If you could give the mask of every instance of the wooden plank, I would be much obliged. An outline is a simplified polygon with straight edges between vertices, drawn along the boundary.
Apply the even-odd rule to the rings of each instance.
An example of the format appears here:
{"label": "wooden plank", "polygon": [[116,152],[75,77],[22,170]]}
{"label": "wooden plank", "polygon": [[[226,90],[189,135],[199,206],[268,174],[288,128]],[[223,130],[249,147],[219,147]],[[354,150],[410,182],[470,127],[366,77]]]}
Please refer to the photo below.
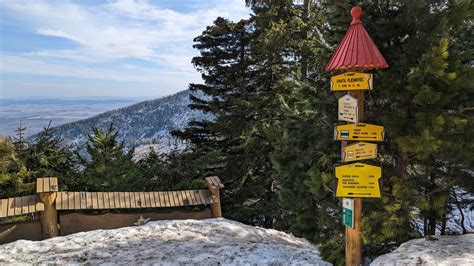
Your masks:
{"label": "wooden plank", "polygon": [[7,209],[8,203],[8,199],[0,199],[0,218],[7,217],[8,213]]}
{"label": "wooden plank", "polygon": [[161,206],[160,193],[159,195],[158,191],[153,192],[154,196],[155,194],[155,199],[156,207],[159,208],[164,206]]}
{"label": "wooden plank", "polygon": [[157,205],[155,197],[155,193],[153,192],[148,192],[150,195],[151,203],[150,207],[155,208],[157,207]]}
{"label": "wooden plank", "polygon": [[110,209],[114,209],[116,208],[115,205],[115,200],[114,193],[112,192],[108,192],[109,203],[109,207]]}
{"label": "wooden plank", "polygon": [[169,200],[170,204],[170,207],[174,207],[175,205],[173,196],[171,191],[166,192],[168,193]]}
{"label": "wooden plank", "polygon": [[76,210],[80,210],[81,208],[81,197],[80,192],[72,192],[74,196],[74,209]]}
{"label": "wooden plank", "polygon": [[190,204],[191,205],[195,205],[195,202],[191,195],[190,190],[186,190],[185,192],[189,200]]}
{"label": "wooden plank", "polygon": [[49,192],[50,190],[49,191],[50,185],[50,178],[43,178],[43,192]]}
{"label": "wooden plank", "polygon": [[129,192],[130,204],[130,208],[136,208],[135,192]]}
{"label": "wooden plank", "polygon": [[196,191],[199,195],[199,196],[201,199],[202,204],[205,205],[206,204],[206,200],[202,193],[201,194],[201,190],[196,190]]}
{"label": "wooden plank", "polygon": [[62,192],[58,192],[57,195],[56,202],[55,200],[56,208],[57,210],[61,210],[62,208],[62,203],[61,199],[62,195]]}
{"label": "wooden plank", "polygon": [[173,196],[174,194],[176,206],[182,206],[182,201],[181,196],[179,192],[180,191],[173,191]]}
{"label": "wooden plank", "polygon": [[50,190],[48,191],[58,191],[58,179],[56,177],[52,177],[51,179],[50,177],[50,183],[49,188]]}
{"label": "wooden plank", "polygon": [[110,205],[109,201],[108,192],[102,192],[103,202],[104,203],[103,206],[104,209],[110,209]]}
{"label": "wooden plank", "polygon": [[28,214],[29,212],[28,205],[29,207],[29,197],[31,196],[25,196],[21,197],[21,213],[24,214]]}
{"label": "wooden plank", "polygon": [[36,212],[36,195],[32,195],[28,197],[27,206],[28,204],[28,213],[32,213]]}
{"label": "wooden plank", "polygon": [[116,209],[120,208],[120,200],[119,193],[117,192],[113,192],[114,204]]}
{"label": "wooden plank", "polygon": [[14,211],[15,215],[21,215],[22,207],[21,209],[22,201],[21,203],[22,198],[20,197],[15,197],[14,200]]}
{"label": "wooden plank", "polygon": [[87,193],[85,192],[79,192],[79,209],[87,209]]}
{"label": "wooden plank", "polygon": [[145,203],[144,207],[148,207],[146,208],[150,207],[150,201],[149,197],[148,192],[142,192],[144,193]]}
{"label": "wooden plank", "polygon": [[132,208],[140,208],[141,204],[140,197],[140,193],[136,192],[131,193],[134,195],[132,195],[133,205],[134,207]]}
{"label": "wooden plank", "polygon": [[8,198],[8,205],[7,212],[7,216],[15,216],[15,205],[14,198]]}
{"label": "wooden plank", "polygon": [[86,209],[91,209],[93,208],[92,201],[92,193],[90,192],[86,192]]}
{"label": "wooden plank", "polygon": [[117,192],[118,200],[118,205],[119,206],[115,205],[115,208],[122,209],[120,208],[125,208],[125,199],[124,195],[120,192]]}
{"label": "wooden plank", "polygon": [[164,201],[163,197],[162,192],[156,192],[158,197],[157,198],[159,202],[160,203],[158,203],[161,208],[164,207],[165,207],[164,202]]}
{"label": "wooden plank", "polygon": [[206,204],[207,203],[211,204],[215,202],[214,201],[212,198],[212,193],[208,190],[203,190],[202,193],[204,196],[206,200]]}
{"label": "wooden plank", "polygon": [[92,202],[92,209],[98,209],[98,197],[97,192],[91,192]]}
{"label": "wooden plank", "polygon": [[201,203],[200,198],[196,196],[195,191],[193,190],[191,190],[190,193],[194,200],[196,205],[202,204]]}
{"label": "wooden plank", "polygon": [[150,193],[148,192],[144,192],[145,198],[145,207],[149,208],[150,206],[151,208],[151,202]]}
{"label": "wooden plank", "polygon": [[68,208],[69,203],[68,202],[68,192],[63,192],[62,195],[62,208],[63,210],[67,210]]}
{"label": "wooden plank", "polygon": [[131,208],[131,194],[133,193],[129,192],[124,193],[127,195],[125,195],[126,197],[126,204],[127,208]]}
{"label": "wooden plank", "polygon": [[171,202],[172,205],[170,206],[174,207],[178,206],[178,203],[176,197],[175,199],[174,191],[170,191],[169,193],[172,204]]}
{"label": "wooden plank", "polygon": [[97,207],[99,209],[104,209],[103,193],[101,192],[97,192],[97,204],[98,202]]}
{"label": "wooden plank", "polygon": [[168,192],[159,192],[161,193],[160,195],[162,199],[162,203],[164,207],[168,207],[170,206],[169,203],[169,199],[167,193]]}
{"label": "wooden plank", "polygon": [[191,193],[192,193],[194,198],[195,198],[197,204],[199,205],[203,204],[202,201],[201,197],[200,196],[198,191],[196,190],[192,190]]}
{"label": "wooden plank", "polygon": [[137,208],[141,208],[143,207],[145,202],[144,201],[144,196],[142,192],[138,192],[136,196],[137,198],[138,196]]}
{"label": "wooden plank", "polygon": [[61,208],[59,209],[64,210],[66,210],[68,205],[66,192],[60,192],[56,195],[58,196],[58,194],[61,194],[59,202],[57,198],[56,202],[57,200],[57,210],[59,205]]}
{"label": "wooden plank", "polygon": [[43,192],[43,179],[41,178],[37,178],[36,181],[36,192],[39,193]]}
{"label": "wooden plank", "polygon": [[170,207],[174,207],[175,205],[173,196],[172,191],[167,191],[168,197],[169,197]]}
{"label": "wooden plank", "polygon": [[183,206],[188,206],[189,204],[189,200],[185,192],[186,191],[179,191],[180,194],[182,198],[183,202]]}
{"label": "wooden plank", "polygon": [[194,205],[194,200],[191,196],[189,192],[190,192],[189,190],[185,190],[184,193],[186,196],[186,197],[188,204],[187,203],[188,207],[190,205]]}
{"label": "wooden plank", "polygon": [[177,191],[173,191],[172,193],[174,200],[175,206],[180,206],[180,202]]}
{"label": "wooden plank", "polygon": [[68,198],[68,210],[73,210],[75,205],[74,193],[72,192],[67,192]]}
{"label": "wooden plank", "polygon": [[102,192],[103,202],[104,203],[103,206],[104,209],[110,209],[110,205],[109,201],[108,192]]}

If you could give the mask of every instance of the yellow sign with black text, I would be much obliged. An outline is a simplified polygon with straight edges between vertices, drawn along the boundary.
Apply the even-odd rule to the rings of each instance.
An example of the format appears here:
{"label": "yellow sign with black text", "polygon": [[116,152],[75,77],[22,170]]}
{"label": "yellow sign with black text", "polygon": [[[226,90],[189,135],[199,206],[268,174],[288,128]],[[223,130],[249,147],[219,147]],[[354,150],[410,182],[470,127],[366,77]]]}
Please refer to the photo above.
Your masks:
{"label": "yellow sign with black text", "polygon": [[375,159],[377,156],[377,144],[364,142],[359,142],[357,143],[351,144],[344,147],[343,150],[342,161],[345,162],[351,162],[355,161],[371,159]]}
{"label": "yellow sign with black text", "polygon": [[348,94],[347,94],[338,99],[338,120],[356,123],[359,121],[358,114],[359,110],[358,103],[358,99]]}
{"label": "yellow sign with black text", "polygon": [[335,169],[335,175],[337,179],[336,190],[336,197],[359,198],[380,198],[381,196],[379,181],[382,171],[380,167],[370,165],[361,163],[354,163],[352,164],[337,166]]}
{"label": "yellow sign with black text", "polygon": [[339,140],[368,141],[384,141],[384,127],[382,126],[375,125],[363,123],[357,123],[353,124],[340,125],[336,126],[334,132],[334,136],[335,140]]}
{"label": "yellow sign with black text", "polygon": [[340,91],[361,90],[372,90],[373,77],[372,74],[366,73],[352,72],[349,72],[331,77],[331,91]]}

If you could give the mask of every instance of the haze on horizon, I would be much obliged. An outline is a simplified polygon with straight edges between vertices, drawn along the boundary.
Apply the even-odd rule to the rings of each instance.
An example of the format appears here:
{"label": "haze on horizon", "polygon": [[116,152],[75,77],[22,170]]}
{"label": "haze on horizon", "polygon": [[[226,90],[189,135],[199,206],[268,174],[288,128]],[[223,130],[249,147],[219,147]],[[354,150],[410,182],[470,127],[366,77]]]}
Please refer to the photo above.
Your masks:
{"label": "haze on horizon", "polygon": [[193,39],[198,35],[219,16],[237,20],[249,17],[250,10],[243,0],[217,1],[185,0],[181,1],[161,0],[154,1],[140,0],[81,1],[77,0],[59,1],[38,0],[12,1],[0,0],[0,98],[29,98],[114,97],[155,98],[187,89],[189,83],[201,81],[200,74],[195,71],[191,63],[192,57],[198,53],[192,49]]}

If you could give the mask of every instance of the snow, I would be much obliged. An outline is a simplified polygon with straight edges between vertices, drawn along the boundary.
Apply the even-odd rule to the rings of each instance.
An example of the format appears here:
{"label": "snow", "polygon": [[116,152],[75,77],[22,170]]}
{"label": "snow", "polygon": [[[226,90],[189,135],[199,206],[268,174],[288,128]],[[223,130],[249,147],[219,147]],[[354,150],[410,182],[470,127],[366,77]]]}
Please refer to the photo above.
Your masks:
{"label": "snow", "polygon": [[380,256],[370,264],[375,266],[390,265],[474,265],[474,234],[465,234],[467,235],[453,236],[436,236],[436,240],[416,239],[405,242],[393,252]]}
{"label": "snow", "polygon": [[111,230],[99,230],[84,232],[37,242],[22,240],[0,246],[0,264],[23,263],[51,263],[68,264],[73,263],[102,264],[196,264],[215,265],[219,264],[230,265],[280,264],[291,265],[331,265],[321,260],[317,248],[307,241],[279,231],[250,226],[230,220],[219,218],[220,219],[154,221],[141,226],[123,228]]}

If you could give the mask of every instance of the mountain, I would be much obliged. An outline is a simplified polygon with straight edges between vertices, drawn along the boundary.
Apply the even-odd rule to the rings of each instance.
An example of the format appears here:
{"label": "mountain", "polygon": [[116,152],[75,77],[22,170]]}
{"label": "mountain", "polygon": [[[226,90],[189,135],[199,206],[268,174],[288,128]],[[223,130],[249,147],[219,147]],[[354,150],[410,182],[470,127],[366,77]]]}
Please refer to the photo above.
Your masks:
{"label": "mountain", "polygon": [[125,107],[103,113],[90,118],[54,127],[55,133],[63,138],[67,144],[72,144],[82,145],[87,139],[92,127],[98,127],[106,129],[112,122],[115,128],[119,130],[119,140],[124,142],[129,147],[134,147],[155,144],[159,144],[160,149],[164,149],[168,146],[178,145],[176,141],[170,134],[171,130],[184,128],[188,123],[194,119],[198,120],[207,119],[211,116],[206,115],[199,111],[191,110],[188,106],[190,102],[189,96],[191,92],[187,90],[173,95],[153,100],[144,101]]}

